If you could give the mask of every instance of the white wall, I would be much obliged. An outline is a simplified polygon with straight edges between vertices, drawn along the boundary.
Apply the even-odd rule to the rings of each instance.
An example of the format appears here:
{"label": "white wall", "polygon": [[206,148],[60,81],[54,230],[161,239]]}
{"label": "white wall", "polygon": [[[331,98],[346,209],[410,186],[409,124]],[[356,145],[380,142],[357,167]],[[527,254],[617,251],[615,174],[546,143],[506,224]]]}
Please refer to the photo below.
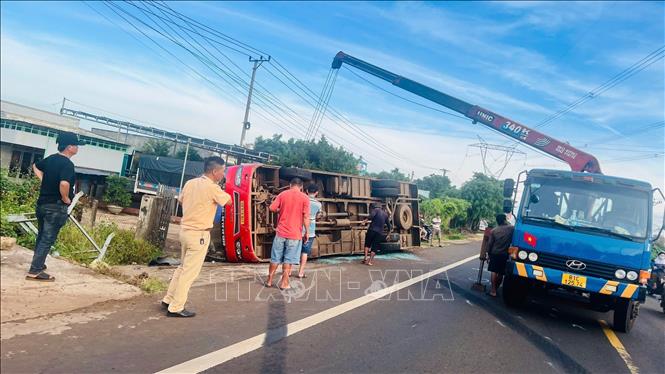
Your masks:
{"label": "white wall", "polygon": [[[120,173],[123,164],[124,152],[122,151],[103,148],[91,145],[79,146],[79,153],[71,159],[76,166],[116,173]],[[57,145],[54,138],[42,135],[29,133],[22,131],[4,128],[0,128],[0,136],[3,142],[22,145],[36,148],[45,149],[45,157],[57,152]]]}

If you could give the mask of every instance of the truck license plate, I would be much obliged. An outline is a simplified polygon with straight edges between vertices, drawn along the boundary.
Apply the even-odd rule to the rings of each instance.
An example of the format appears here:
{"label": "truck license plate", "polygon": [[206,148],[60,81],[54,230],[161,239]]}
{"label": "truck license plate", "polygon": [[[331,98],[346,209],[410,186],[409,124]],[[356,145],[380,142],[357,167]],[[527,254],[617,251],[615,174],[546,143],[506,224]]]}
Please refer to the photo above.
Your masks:
{"label": "truck license plate", "polygon": [[562,284],[564,285],[576,287],[581,288],[586,288],[586,283],[587,279],[585,276],[581,276],[572,274],[564,273],[562,276]]}

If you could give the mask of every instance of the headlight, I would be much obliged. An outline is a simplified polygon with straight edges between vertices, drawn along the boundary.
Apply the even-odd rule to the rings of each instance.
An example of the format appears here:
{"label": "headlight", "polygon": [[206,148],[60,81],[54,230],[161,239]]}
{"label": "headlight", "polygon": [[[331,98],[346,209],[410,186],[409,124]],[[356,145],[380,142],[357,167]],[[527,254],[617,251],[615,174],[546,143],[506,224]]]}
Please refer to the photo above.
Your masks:
{"label": "headlight", "polygon": [[633,281],[637,279],[638,278],[638,274],[634,271],[630,271],[626,274],[626,278],[631,281]]}
{"label": "headlight", "polygon": [[523,250],[520,250],[518,253],[518,258],[522,260],[525,260],[528,256],[527,252]]}
{"label": "headlight", "polygon": [[235,179],[234,181],[236,186],[240,186],[242,181],[242,173],[243,169],[242,166],[238,166],[236,170]]}
{"label": "headlight", "polygon": [[531,252],[530,254],[529,252],[528,259],[532,262],[536,262],[538,260],[538,256],[537,253],[533,252]]}
{"label": "headlight", "polygon": [[617,269],[615,273],[615,278],[620,279],[624,279],[626,276],[626,272],[622,269]]}

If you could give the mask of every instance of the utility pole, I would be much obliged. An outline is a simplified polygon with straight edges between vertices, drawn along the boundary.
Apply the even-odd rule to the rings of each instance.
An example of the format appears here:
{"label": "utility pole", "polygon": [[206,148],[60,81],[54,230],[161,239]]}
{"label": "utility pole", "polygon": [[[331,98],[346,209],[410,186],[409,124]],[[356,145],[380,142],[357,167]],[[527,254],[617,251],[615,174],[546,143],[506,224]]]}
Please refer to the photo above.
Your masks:
{"label": "utility pole", "polygon": [[442,168],[438,170],[441,170],[444,177],[445,177],[447,172],[451,170],[449,170],[444,168]]}
{"label": "utility pole", "polygon": [[243,148],[247,129],[248,131],[251,126],[248,120],[254,83],[255,79],[256,71],[260,66],[263,62],[270,61],[270,56],[268,56],[266,60],[262,55],[257,59],[253,59],[252,57],[248,57],[250,62],[254,62],[249,89],[246,106],[241,137],[239,145]]}

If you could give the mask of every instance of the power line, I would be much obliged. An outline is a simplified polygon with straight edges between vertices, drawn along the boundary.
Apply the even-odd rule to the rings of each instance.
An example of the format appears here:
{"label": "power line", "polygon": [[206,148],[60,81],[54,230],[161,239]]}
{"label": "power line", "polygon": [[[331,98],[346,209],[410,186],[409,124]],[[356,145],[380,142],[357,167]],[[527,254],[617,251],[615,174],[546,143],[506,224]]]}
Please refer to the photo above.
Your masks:
{"label": "power line", "polygon": [[[155,44],[161,49],[168,53],[171,57],[175,59],[181,64],[205,81],[214,87],[218,89],[222,93],[226,94],[226,90],[225,90],[216,83],[211,80],[202,74],[164,47],[122,15],[115,10],[115,5],[111,3],[105,2],[104,5],[106,5],[110,10],[129,24],[136,30]],[[134,16],[128,13],[122,9],[118,8],[124,13],[129,15],[140,22],[144,25],[152,29],[157,32],[158,31],[143,22]],[[287,128],[275,122],[278,126],[278,127],[286,129]],[[264,115],[261,115],[262,118],[265,118],[269,121]],[[236,97],[230,96],[233,99],[237,99]],[[291,129],[286,131],[291,132]],[[229,84],[227,80],[227,84]]]}
{"label": "power line", "polygon": [[355,76],[360,79],[374,87],[395,97],[399,98],[410,103],[453,117],[460,118],[466,120],[470,120],[467,117],[450,112],[434,107],[424,104],[400,95],[392,92],[372,82],[354,71],[345,65],[342,65],[343,68],[350,72]]}
{"label": "power line", "polygon": [[[630,66],[597,87],[583,95],[565,107],[539,122],[534,128],[537,129],[548,125],[562,116],[570,112],[577,107],[599,96],[638,73],[642,71],[654,63],[665,57],[665,45],[661,46]],[[519,144],[519,143],[513,140],[513,144]]]}

